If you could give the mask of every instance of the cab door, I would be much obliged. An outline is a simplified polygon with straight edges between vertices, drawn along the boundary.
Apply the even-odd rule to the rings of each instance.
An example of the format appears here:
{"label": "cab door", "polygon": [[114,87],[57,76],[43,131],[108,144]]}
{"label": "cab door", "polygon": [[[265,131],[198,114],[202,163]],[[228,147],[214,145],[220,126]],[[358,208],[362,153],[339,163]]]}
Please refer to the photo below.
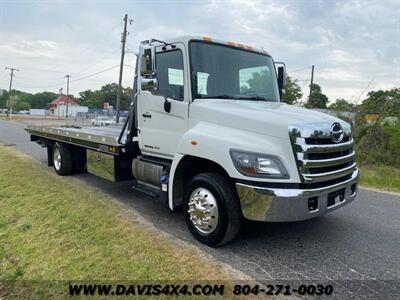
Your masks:
{"label": "cab door", "polygon": [[[153,91],[142,91],[137,95],[139,140],[139,146],[143,154],[154,155],[161,157],[172,159],[176,152],[177,145],[188,125],[188,120],[189,98],[187,88],[188,84],[186,79],[185,54],[183,44],[177,43],[173,49],[171,46],[165,47],[156,47],[156,53],[155,58],[156,69],[157,89]],[[165,102],[170,102],[170,110],[167,109]]]}

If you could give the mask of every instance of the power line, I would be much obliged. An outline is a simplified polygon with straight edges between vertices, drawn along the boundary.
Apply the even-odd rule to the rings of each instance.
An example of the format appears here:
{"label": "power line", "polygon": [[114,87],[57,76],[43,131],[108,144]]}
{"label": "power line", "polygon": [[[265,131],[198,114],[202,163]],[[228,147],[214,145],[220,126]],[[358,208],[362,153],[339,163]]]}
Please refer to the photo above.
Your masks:
{"label": "power line", "polygon": [[63,82],[55,83],[50,85],[44,86],[35,86],[25,87],[28,88],[39,89],[43,88],[47,88],[56,87],[64,84],[64,80]]}
{"label": "power line", "polygon": [[[56,77],[46,77],[46,78],[34,76],[35,77],[30,76],[20,75],[17,77],[24,79],[31,80],[48,81],[54,81],[56,79],[60,79],[60,80],[64,78],[64,76]],[[24,70],[25,72],[25,67]]]}
{"label": "power line", "polygon": [[52,70],[48,69],[36,68],[28,67],[24,67],[24,71],[27,70],[42,72],[51,73],[58,73],[63,74],[66,72],[64,71]]}
{"label": "power line", "polygon": [[365,89],[363,89],[358,98],[356,102],[357,106],[358,105],[361,98],[361,97],[370,86],[375,79],[376,78],[374,78],[370,80]]}
{"label": "power line", "polygon": [[308,69],[312,66],[308,66],[298,69],[292,70],[294,71],[286,72],[289,74],[301,71],[307,69]]}
{"label": "power line", "polygon": [[301,88],[304,88],[305,87],[307,83],[310,79],[306,79],[308,80],[305,80]]}
{"label": "power line", "polygon": [[[301,91],[302,90],[304,89],[306,85],[309,80],[308,78],[303,84],[301,87]],[[301,100],[300,101],[300,106],[304,105],[303,104],[303,100]],[[301,98],[303,99],[303,97]],[[304,97],[304,94],[303,95]]]}
{"label": "power line", "polygon": [[[78,78],[74,80],[69,81],[71,82],[75,82],[89,78],[108,71],[115,68],[119,67],[119,65],[115,65],[115,66],[110,67],[100,71]],[[62,82],[60,82],[44,86],[31,86],[27,88],[31,88],[38,89],[43,88],[47,88],[59,86],[64,84],[66,82],[64,81]]]}
{"label": "power line", "polygon": [[89,78],[105,72],[115,68],[119,67],[119,65],[114,65],[116,66],[110,67],[108,68],[94,73],[89,75],[78,78],[74,80],[71,80],[71,82],[74,82]]}

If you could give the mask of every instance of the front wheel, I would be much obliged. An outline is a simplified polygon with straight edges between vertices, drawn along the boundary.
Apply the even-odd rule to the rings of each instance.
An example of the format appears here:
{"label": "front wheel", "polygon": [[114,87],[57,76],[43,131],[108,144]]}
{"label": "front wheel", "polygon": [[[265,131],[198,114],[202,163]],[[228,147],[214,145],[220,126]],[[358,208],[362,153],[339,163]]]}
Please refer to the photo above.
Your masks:
{"label": "front wheel", "polygon": [[239,201],[233,185],[228,178],[217,173],[203,173],[195,176],[189,181],[185,192],[184,213],[185,221],[190,231],[195,238],[206,245],[213,246],[220,246],[232,240],[238,234],[241,224],[242,218]]}

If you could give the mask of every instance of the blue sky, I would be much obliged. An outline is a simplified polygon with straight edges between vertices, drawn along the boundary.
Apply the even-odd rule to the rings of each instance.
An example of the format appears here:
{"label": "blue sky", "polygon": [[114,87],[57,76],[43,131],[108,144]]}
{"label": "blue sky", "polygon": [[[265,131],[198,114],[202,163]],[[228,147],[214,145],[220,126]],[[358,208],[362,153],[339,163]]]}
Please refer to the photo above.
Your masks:
{"label": "blue sky", "polygon": [[122,18],[126,12],[134,21],[129,27],[128,50],[124,72],[124,85],[131,86],[135,54],[139,41],[153,37],[162,39],[182,35],[205,35],[225,40],[230,40],[265,48],[278,61],[286,61],[289,75],[298,79],[305,96],[308,92],[309,77],[312,63],[316,67],[315,79],[332,102],[337,98],[345,98],[357,102],[370,90],[400,87],[400,4],[399,0],[367,1],[280,1],[276,0],[266,1],[245,0],[239,1],[16,1],[0,0],[0,88],[8,88],[9,76],[3,67],[10,66],[22,69],[15,76],[15,88],[32,92],[47,90],[56,92],[64,86],[64,74],[72,74],[70,92],[76,95],[82,90],[99,88],[102,84],[118,81],[118,67],[87,79],[75,80],[119,64],[120,46],[120,34],[122,30]]}

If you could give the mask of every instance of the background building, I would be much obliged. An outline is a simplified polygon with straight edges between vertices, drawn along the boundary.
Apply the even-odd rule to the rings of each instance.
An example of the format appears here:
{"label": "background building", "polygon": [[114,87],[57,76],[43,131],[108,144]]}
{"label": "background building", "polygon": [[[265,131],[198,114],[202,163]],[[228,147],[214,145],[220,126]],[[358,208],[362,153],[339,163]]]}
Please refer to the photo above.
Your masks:
{"label": "background building", "polygon": [[88,111],[88,107],[86,106],[81,106],[75,101],[66,95],[60,94],[57,98],[50,103],[48,104],[48,108],[50,111],[50,115],[60,117],[65,117],[67,113],[67,102],[68,104],[68,117],[74,117],[79,113],[87,113]]}

